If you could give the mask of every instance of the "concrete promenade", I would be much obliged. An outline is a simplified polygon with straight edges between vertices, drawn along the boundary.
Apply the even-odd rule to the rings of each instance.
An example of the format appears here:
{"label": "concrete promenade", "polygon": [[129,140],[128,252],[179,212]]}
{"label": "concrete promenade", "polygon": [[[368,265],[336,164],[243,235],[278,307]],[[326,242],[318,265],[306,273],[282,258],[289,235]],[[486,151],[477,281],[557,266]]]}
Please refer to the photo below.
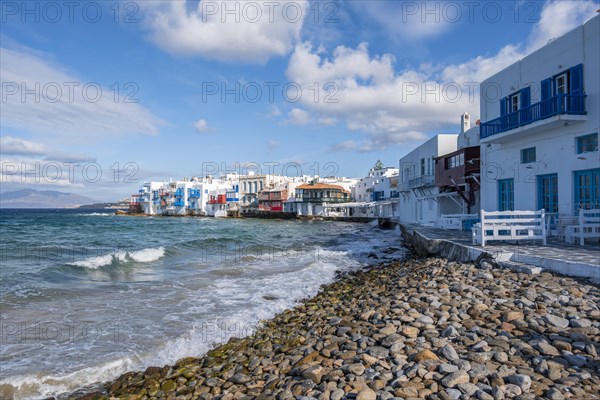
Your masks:
{"label": "concrete promenade", "polygon": [[471,232],[448,230],[411,224],[401,224],[403,238],[418,250],[431,255],[439,255],[455,261],[474,261],[481,257],[487,258],[500,266],[532,274],[536,274],[544,270],[575,277],[589,278],[593,283],[600,284],[600,243],[596,242],[588,243],[584,246],[571,245],[555,238],[548,238],[546,247],[542,245],[540,241],[530,242],[492,242],[484,248],[479,245],[473,245]]}

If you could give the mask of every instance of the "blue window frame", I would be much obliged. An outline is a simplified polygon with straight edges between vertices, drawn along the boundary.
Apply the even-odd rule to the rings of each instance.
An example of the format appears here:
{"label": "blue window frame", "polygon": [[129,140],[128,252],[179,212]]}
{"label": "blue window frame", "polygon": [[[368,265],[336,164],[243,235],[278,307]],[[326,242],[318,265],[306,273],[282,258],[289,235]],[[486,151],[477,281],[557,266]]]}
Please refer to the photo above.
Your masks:
{"label": "blue window frame", "polygon": [[503,179],[498,181],[498,201],[499,199],[498,207],[499,211],[514,211],[514,179],[510,178],[511,179]]}
{"label": "blue window frame", "polygon": [[591,134],[582,136],[576,138],[576,144],[577,154],[579,154],[598,151],[598,133]]}
{"label": "blue window frame", "polygon": [[548,213],[554,213],[558,212],[558,174],[548,174],[546,175],[541,175],[537,176],[538,200],[538,209],[544,209]]}
{"label": "blue window frame", "polygon": [[578,171],[574,171],[574,207],[576,211],[580,209],[596,209],[600,208],[600,168],[588,170]]}

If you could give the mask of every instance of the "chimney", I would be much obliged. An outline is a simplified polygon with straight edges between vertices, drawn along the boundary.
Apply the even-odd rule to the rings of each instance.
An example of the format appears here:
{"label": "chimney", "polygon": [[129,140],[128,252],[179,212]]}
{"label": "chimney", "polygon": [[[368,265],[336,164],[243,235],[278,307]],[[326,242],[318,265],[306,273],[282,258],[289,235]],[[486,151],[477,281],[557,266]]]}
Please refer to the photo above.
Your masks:
{"label": "chimney", "polygon": [[467,131],[471,127],[470,118],[469,114],[466,112],[461,115],[461,133],[463,133]]}

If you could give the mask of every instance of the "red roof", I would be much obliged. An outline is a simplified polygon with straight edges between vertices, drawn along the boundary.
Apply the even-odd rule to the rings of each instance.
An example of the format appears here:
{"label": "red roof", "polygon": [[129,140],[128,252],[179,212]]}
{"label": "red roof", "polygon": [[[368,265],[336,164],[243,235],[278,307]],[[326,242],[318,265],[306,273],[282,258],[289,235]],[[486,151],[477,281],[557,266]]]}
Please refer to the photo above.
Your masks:
{"label": "red roof", "polygon": [[307,190],[316,190],[331,189],[340,190],[346,192],[347,192],[342,186],[330,184],[320,183],[316,183],[314,184],[303,184],[297,187],[296,189]]}

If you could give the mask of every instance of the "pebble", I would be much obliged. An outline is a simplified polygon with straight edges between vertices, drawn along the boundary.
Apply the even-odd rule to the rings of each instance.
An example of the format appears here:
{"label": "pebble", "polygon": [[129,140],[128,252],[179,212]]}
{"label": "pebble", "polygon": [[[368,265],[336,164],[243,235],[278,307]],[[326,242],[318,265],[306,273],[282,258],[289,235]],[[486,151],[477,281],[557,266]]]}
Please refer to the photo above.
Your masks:
{"label": "pebble", "polygon": [[459,384],[468,383],[470,379],[469,374],[464,371],[460,370],[455,372],[451,373],[443,378],[440,382],[445,386],[451,388]]}
{"label": "pebble", "polygon": [[[319,294],[261,324],[250,337],[232,339],[203,356],[180,359],[174,366],[151,367],[144,371],[130,372],[105,385],[103,394],[110,398],[128,398],[132,400],[203,399],[233,400],[254,398],[282,400],[292,398],[310,400],[373,399],[429,399],[530,400],[541,398],[556,400],[592,399],[600,385],[599,360],[596,344],[600,342],[600,292],[597,286],[546,272],[536,275],[525,275],[507,270],[498,270],[491,264],[481,270],[472,264],[456,263],[439,257],[390,262],[363,270],[341,274],[336,282],[324,286]],[[91,392],[85,400],[100,396]]]}
{"label": "pebble", "polygon": [[441,353],[447,360],[451,361],[455,361],[459,359],[458,353],[456,351],[452,345],[448,344],[441,348]]}
{"label": "pebble", "polygon": [[544,317],[545,321],[554,326],[561,328],[566,328],[568,327],[570,322],[566,319],[561,317],[550,314],[549,314]]}

